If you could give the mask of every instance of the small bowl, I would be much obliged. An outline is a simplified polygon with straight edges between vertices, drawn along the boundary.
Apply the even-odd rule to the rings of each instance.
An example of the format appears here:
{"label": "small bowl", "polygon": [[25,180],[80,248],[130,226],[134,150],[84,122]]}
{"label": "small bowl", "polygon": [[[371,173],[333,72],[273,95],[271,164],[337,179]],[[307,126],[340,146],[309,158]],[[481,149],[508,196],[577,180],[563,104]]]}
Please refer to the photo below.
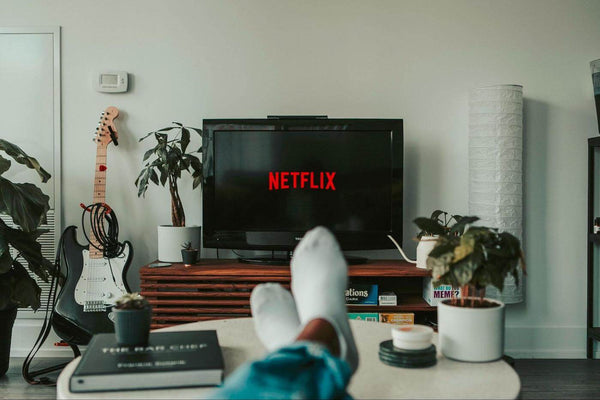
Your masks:
{"label": "small bowl", "polygon": [[433,330],[430,326],[418,325],[410,325],[396,326],[392,328],[392,338],[394,347],[406,350],[420,350],[425,349],[431,346],[433,334]]}

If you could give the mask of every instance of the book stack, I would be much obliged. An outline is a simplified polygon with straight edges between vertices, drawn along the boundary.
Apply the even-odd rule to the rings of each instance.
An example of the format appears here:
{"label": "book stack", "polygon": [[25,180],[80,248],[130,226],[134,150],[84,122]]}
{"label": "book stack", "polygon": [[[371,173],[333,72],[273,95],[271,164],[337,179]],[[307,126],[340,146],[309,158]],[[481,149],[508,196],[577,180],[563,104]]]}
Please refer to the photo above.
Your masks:
{"label": "book stack", "polygon": [[[356,284],[350,283],[346,291],[346,304],[354,306],[397,306],[397,297],[395,293],[391,292],[385,292],[378,295],[379,289],[378,284]],[[368,312],[353,312],[348,314],[349,319],[377,322],[387,323],[399,325],[410,325],[414,324],[414,313],[390,313]]]}

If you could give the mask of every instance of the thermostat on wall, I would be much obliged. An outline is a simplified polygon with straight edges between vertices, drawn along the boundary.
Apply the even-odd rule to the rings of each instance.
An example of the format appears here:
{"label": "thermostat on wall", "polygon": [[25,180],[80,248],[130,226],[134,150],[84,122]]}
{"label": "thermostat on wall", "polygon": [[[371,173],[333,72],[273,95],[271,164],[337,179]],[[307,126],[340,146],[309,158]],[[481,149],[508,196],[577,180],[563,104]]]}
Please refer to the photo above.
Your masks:
{"label": "thermostat on wall", "polygon": [[98,73],[94,80],[94,88],[99,92],[107,92],[111,93],[126,92],[128,88],[128,76],[127,72],[123,71],[108,71]]}

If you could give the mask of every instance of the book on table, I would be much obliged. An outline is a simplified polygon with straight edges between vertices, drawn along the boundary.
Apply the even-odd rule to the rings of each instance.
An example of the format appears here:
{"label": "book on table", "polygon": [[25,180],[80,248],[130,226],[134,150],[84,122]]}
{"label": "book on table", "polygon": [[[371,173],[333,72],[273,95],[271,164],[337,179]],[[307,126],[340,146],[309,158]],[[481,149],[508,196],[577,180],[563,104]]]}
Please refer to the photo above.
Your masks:
{"label": "book on table", "polygon": [[70,380],[70,391],[75,392],[86,392],[151,389],[218,385],[223,381],[224,363],[216,332],[212,331],[151,332],[147,346],[119,346],[113,333],[98,334],[94,336]]}

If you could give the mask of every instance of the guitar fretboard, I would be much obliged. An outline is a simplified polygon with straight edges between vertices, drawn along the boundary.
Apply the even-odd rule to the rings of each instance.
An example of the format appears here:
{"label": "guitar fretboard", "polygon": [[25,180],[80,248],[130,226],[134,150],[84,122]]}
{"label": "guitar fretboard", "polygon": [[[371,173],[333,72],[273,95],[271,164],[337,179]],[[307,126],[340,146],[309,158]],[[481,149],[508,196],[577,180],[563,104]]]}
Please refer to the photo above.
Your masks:
{"label": "guitar fretboard", "polygon": [[[94,183],[93,204],[100,203],[105,203],[106,179],[107,146],[99,141],[98,141],[97,145]],[[103,257],[103,252],[94,247],[95,246],[100,247],[97,239],[92,231],[90,234],[90,241],[92,245],[90,247],[90,258],[95,259]]]}

